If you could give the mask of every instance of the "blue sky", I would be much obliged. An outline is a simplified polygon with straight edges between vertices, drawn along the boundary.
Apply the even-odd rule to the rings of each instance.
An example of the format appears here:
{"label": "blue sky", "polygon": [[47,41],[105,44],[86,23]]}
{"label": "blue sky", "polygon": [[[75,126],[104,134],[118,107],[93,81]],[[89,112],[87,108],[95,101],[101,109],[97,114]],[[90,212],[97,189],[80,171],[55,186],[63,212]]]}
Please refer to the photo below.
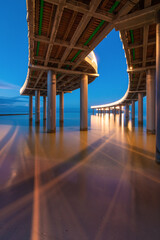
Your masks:
{"label": "blue sky", "polygon": [[[26,16],[26,2],[21,0],[17,0],[15,5],[15,1],[10,1],[9,6],[7,1],[2,1],[0,11],[0,27],[1,31],[0,46],[0,51],[1,55],[0,60],[0,112],[6,111],[19,112],[19,111],[24,112],[28,109],[28,96],[20,96],[19,91],[25,80],[27,74],[28,62],[28,40],[27,36],[28,34]],[[117,100],[125,94],[128,84],[128,75],[126,71],[127,68],[125,56],[119,36],[119,33],[114,30],[96,47],[95,52],[98,63],[98,71],[100,75],[94,82],[89,85],[88,100],[89,107],[96,104],[102,104]],[[65,94],[64,103],[65,108],[79,108],[80,100],[80,93],[79,89],[69,94]],[[59,98],[57,95],[57,108],[59,105]]]}

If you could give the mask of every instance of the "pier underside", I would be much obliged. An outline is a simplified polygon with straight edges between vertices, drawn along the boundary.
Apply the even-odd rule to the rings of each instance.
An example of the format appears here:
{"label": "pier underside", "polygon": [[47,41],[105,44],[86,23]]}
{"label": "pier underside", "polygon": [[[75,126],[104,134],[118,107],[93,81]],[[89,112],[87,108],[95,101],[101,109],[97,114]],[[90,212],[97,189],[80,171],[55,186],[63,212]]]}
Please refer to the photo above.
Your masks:
{"label": "pier underside", "polygon": [[120,115],[108,114],[90,115],[89,131],[79,132],[79,120],[70,121],[71,116],[65,116],[64,127],[57,126],[57,134],[47,134],[45,122],[35,127],[28,124],[28,116],[0,117],[1,132],[0,141],[0,216],[1,223],[0,232],[0,239],[15,240],[35,240],[48,239],[91,240],[111,239],[118,240],[130,239],[137,240],[148,239],[159,240],[160,232],[159,224],[160,220],[160,175],[159,166],[155,162],[155,135],[146,134],[145,127],[137,127],[137,119],[133,122],[125,120],[123,113],[120,122]]}

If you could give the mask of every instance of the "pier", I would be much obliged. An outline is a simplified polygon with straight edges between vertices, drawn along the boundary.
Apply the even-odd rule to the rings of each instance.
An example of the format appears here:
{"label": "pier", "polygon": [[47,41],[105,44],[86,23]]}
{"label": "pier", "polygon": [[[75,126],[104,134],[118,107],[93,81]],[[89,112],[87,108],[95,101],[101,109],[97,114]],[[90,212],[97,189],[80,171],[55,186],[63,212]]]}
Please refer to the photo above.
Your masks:
{"label": "pier", "polygon": [[[29,52],[26,78],[20,90],[20,94],[27,97],[29,106],[27,115],[0,115],[0,240],[113,240],[159,240],[160,236],[160,125],[160,5],[159,0],[125,0],[121,1],[109,0],[26,0],[28,32],[28,46]],[[122,98],[114,102],[106,103],[107,95],[103,103],[91,106],[88,103],[88,84],[98,82],[103,87],[99,78],[99,68],[94,50],[102,40],[108,36],[113,29],[119,31],[126,59],[128,78],[128,89]],[[65,98],[66,93],[72,94],[75,89],[80,89],[79,107],[78,111],[67,112],[65,108]],[[144,97],[146,97],[146,107],[147,113],[145,118],[143,106]],[[57,94],[59,98],[59,108],[57,111]],[[114,81],[111,77],[105,81]],[[113,57],[105,52],[106,57]],[[138,113],[135,105],[138,102]],[[40,103],[43,98],[42,109]]]}

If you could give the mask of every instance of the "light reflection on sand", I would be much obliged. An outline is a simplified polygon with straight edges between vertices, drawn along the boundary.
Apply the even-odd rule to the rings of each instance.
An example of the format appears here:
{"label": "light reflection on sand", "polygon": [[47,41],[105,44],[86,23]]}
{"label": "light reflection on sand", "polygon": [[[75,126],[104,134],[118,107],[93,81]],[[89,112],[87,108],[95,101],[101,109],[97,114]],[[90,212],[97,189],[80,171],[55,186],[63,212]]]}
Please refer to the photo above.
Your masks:
{"label": "light reflection on sand", "polygon": [[4,123],[4,119],[0,119],[0,127],[3,133],[0,137],[0,221],[0,239],[6,240],[21,239],[31,240],[52,239],[88,240],[125,239],[159,239],[160,231],[159,227],[160,217],[160,193],[159,189],[160,185],[160,167],[156,164],[154,159],[155,143],[155,135],[146,134],[145,125],[137,127],[137,122],[127,121],[122,113],[121,120],[118,114],[106,114],[102,114],[90,115],[90,126],[88,132],[80,132],[78,123],[64,121],[64,125],[57,127],[57,134],[46,134],[46,122],[42,123],[38,126],[34,126],[34,121],[29,123],[26,117],[21,118],[17,117],[11,121]]}

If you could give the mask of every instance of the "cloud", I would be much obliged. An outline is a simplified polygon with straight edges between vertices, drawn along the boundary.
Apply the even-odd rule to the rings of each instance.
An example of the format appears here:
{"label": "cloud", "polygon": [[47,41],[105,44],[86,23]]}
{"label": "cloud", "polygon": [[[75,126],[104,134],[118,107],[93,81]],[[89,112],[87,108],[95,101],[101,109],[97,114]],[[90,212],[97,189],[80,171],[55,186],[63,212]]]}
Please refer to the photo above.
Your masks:
{"label": "cloud", "polygon": [[25,97],[19,96],[21,97],[10,97],[12,98],[6,97],[0,97],[0,103],[1,107],[3,104],[3,106],[5,105],[9,106],[7,105],[13,105],[19,103],[26,102],[24,103],[28,102],[28,99],[24,96]]}
{"label": "cloud", "polygon": [[28,98],[25,96],[18,96],[16,97],[0,97],[0,114],[19,113],[28,113]]}
{"label": "cloud", "polygon": [[21,88],[17,85],[5,82],[0,80],[0,89],[4,89],[13,90],[18,90]]}

